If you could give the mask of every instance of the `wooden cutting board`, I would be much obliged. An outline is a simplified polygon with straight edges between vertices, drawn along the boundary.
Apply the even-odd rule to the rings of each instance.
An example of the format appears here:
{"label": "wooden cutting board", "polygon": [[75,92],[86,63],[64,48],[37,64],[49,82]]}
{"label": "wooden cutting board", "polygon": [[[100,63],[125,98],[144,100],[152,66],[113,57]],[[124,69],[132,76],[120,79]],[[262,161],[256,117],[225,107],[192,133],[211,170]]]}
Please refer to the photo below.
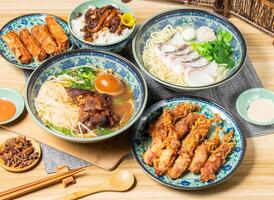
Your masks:
{"label": "wooden cutting board", "polygon": [[[26,114],[16,121],[18,122],[8,125],[2,127],[16,133],[30,137],[39,142],[82,159],[95,165],[106,170],[111,170],[115,168],[130,151],[129,142],[129,133],[124,133],[104,142],[97,143],[91,144],[81,144],[65,141],[57,137],[52,135],[43,129],[33,121],[29,114],[25,113]],[[23,94],[23,92],[25,85],[25,79],[23,71],[20,69],[15,68],[6,62],[5,63],[1,57],[0,62],[2,64],[1,69],[0,78],[0,86],[10,87],[19,91]]]}

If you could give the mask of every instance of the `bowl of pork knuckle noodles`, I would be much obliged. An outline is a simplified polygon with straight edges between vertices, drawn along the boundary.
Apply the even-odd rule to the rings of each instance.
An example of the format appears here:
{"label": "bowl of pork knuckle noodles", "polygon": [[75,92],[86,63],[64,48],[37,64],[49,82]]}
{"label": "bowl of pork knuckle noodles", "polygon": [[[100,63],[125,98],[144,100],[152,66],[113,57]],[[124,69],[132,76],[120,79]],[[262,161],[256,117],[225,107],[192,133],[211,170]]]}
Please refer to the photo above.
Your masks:
{"label": "bowl of pork knuckle noodles", "polygon": [[117,52],[124,48],[128,43],[133,34],[135,27],[135,19],[132,10],[125,4],[121,2],[113,0],[104,1],[98,0],[92,0],[84,3],[76,7],[71,13],[69,17],[69,22],[68,22],[70,30],[74,38],[76,45],[80,48],[84,48]]}
{"label": "bowl of pork knuckle noodles", "polygon": [[90,143],[102,141],[108,139],[125,131],[140,117],[145,107],[147,99],[147,87],[144,79],[139,70],[129,61],[118,55],[111,53],[86,49],[87,50],[78,49],[65,52],[47,60],[34,71],[28,81],[26,93],[26,104],[28,111],[35,122],[50,133],[58,137],[69,141],[81,143]]}

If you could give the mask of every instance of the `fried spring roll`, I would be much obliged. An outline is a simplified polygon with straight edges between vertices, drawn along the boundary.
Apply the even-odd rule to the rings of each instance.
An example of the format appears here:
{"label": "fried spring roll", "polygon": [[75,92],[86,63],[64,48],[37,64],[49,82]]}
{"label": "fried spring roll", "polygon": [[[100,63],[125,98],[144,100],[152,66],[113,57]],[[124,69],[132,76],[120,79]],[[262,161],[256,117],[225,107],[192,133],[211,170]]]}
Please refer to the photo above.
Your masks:
{"label": "fried spring roll", "polygon": [[47,53],[51,55],[58,53],[58,49],[57,45],[52,37],[49,32],[48,28],[44,25],[35,25],[31,30],[32,34],[37,40],[41,45],[42,49]]}
{"label": "fried spring roll", "polygon": [[60,53],[66,51],[69,47],[69,41],[68,37],[65,32],[64,30],[57,22],[52,16],[47,16],[46,19],[47,26],[52,36],[55,40],[57,44]]}
{"label": "fried spring roll", "polygon": [[188,168],[191,162],[196,146],[201,142],[202,142],[207,135],[210,127],[214,120],[208,119],[203,115],[200,116],[200,117],[195,123],[190,132],[182,142],[182,144],[181,149],[180,149],[178,158],[175,161],[174,165],[169,169],[167,173],[170,178],[172,179],[176,179],[180,177]]}
{"label": "fried spring roll", "polygon": [[43,61],[47,56],[47,54],[44,50],[40,48],[40,45],[38,41],[32,36],[28,30],[29,29],[24,28],[20,30],[19,35],[19,36],[21,40],[24,44],[29,52],[35,59],[39,61]]}
{"label": "fried spring roll", "polygon": [[218,146],[220,142],[219,133],[220,128],[218,127],[217,127],[215,132],[215,136],[212,139],[206,140],[196,148],[194,154],[193,158],[189,167],[189,170],[194,173],[199,173],[201,168],[203,167],[209,156]]}
{"label": "fried spring roll", "polygon": [[25,47],[23,43],[21,42],[19,37],[18,36],[14,31],[12,31],[2,36],[2,38],[3,40],[14,54],[17,60],[24,64],[28,64],[32,62],[32,57],[28,51]]}
{"label": "fried spring roll", "polygon": [[226,160],[227,157],[235,145],[235,140],[233,140],[233,137],[234,133],[232,129],[224,138],[221,145],[214,151],[201,169],[201,174],[200,179],[202,182],[206,182],[211,180],[215,180],[216,178],[215,173],[220,169],[223,164],[225,164]]}

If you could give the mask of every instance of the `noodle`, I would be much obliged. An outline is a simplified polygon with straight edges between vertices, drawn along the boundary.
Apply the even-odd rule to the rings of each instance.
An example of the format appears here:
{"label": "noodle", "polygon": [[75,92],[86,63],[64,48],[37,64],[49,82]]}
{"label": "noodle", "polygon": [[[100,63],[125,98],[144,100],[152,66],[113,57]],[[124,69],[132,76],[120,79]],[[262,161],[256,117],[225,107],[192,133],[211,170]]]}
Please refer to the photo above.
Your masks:
{"label": "noodle", "polygon": [[161,60],[162,59],[155,59],[155,57],[158,57],[155,52],[154,50],[154,46],[159,43],[162,43],[170,39],[170,37],[178,31],[181,30],[181,27],[177,27],[175,30],[171,25],[167,25],[164,29],[158,32],[155,32],[151,34],[150,38],[146,43],[143,53],[143,60],[146,67],[149,71],[151,73],[162,80],[175,84],[179,85],[183,85],[185,84],[183,76],[179,74],[176,74],[169,69]]}
{"label": "noodle", "polygon": [[[79,106],[72,103],[70,99],[64,86],[68,84],[68,81],[74,78],[67,75],[62,75],[57,78],[55,77],[50,77],[50,79],[43,84],[39,91],[38,95],[35,100],[35,105],[39,116],[43,123],[50,126],[51,125],[71,130],[70,133],[71,135],[79,137],[96,137],[97,135],[91,130],[83,124],[79,122]],[[89,132],[83,135],[83,128]],[[79,130],[76,129],[77,126]]]}
{"label": "noodle", "polygon": [[[180,85],[182,86],[187,85],[182,74],[179,73],[175,73],[159,58],[154,49],[157,44],[166,42],[167,41],[177,32],[181,31],[185,28],[183,27],[179,27],[173,28],[171,25],[167,25],[165,28],[160,31],[151,33],[150,37],[146,42],[143,53],[143,57],[144,65],[148,70],[149,72],[158,78],[162,80],[173,84]],[[214,76],[214,81],[217,82],[223,80],[226,75],[228,74],[229,70],[227,70],[223,64],[218,64],[217,74],[215,78]],[[159,59],[154,59],[157,58]]]}

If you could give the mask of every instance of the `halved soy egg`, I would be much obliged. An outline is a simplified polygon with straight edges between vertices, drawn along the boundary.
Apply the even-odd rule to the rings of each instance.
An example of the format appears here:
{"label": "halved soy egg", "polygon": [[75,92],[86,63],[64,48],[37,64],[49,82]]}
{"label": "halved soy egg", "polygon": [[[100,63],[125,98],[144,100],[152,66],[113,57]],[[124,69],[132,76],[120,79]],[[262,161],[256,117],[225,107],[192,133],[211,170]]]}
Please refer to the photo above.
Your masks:
{"label": "halved soy egg", "polygon": [[124,82],[114,75],[112,74],[105,73],[98,76],[95,81],[95,87],[98,92],[108,94],[114,96],[116,96],[123,93],[125,89],[125,85]]}

